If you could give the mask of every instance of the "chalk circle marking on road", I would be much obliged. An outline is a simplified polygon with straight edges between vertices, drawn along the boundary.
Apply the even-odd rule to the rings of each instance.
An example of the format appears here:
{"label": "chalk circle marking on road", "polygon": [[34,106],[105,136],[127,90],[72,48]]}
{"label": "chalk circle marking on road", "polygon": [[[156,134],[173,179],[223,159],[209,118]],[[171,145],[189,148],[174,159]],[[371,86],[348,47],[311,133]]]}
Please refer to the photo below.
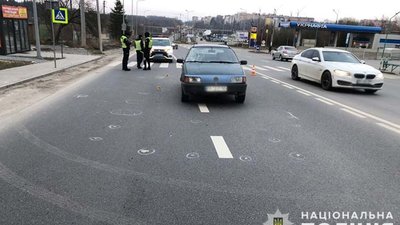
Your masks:
{"label": "chalk circle marking on road", "polygon": [[121,128],[121,126],[119,125],[109,125],[108,128],[113,130]]}
{"label": "chalk circle marking on road", "polygon": [[190,122],[193,124],[199,124],[203,122],[199,120],[198,120],[191,120]]}
{"label": "chalk circle marking on road", "polygon": [[141,111],[129,109],[114,109],[116,110],[112,110],[110,113],[114,115],[123,116],[138,116],[143,114],[143,112]]}
{"label": "chalk circle marking on road", "polygon": [[305,160],[305,156],[297,152],[291,152],[290,154],[289,152],[289,157],[293,158],[294,159],[299,161],[303,161]]}
{"label": "chalk circle marking on road", "polygon": [[248,162],[253,161],[252,157],[244,155],[242,156],[240,156],[239,159],[244,162]]}
{"label": "chalk circle marking on road", "polygon": [[155,153],[155,149],[151,149],[143,148],[144,149],[140,149],[136,152],[138,152],[138,154],[143,155],[145,156],[150,155]]}
{"label": "chalk circle marking on road", "polygon": [[89,140],[92,141],[96,142],[101,141],[104,139],[100,137],[89,137]]}
{"label": "chalk circle marking on road", "polygon": [[268,141],[273,143],[277,143],[281,142],[281,140],[277,138],[269,138]]}
{"label": "chalk circle marking on road", "polygon": [[191,159],[195,159],[200,157],[199,153],[195,152],[190,152],[192,153],[188,153],[186,156],[186,158]]}

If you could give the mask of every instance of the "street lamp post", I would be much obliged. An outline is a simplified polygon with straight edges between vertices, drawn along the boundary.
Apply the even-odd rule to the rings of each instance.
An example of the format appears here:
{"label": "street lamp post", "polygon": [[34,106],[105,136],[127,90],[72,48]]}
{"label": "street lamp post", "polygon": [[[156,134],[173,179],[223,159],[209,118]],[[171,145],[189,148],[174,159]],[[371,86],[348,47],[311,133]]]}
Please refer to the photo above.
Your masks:
{"label": "street lamp post", "polygon": [[135,34],[138,34],[138,2],[141,1],[146,1],[144,0],[136,0],[136,19],[135,30]]}
{"label": "street lamp post", "polygon": [[[381,57],[381,61],[383,59],[385,51],[387,41],[388,35],[388,30],[389,27],[391,30],[391,20],[397,16],[399,13],[400,15],[400,11],[396,13],[395,14],[395,15],[390,18],[389,21],[388,28],[387,28],[385,28],[385,30],[386,32],[384,45]],[[381,65],[382,67],[382,62]]]}
{"label": "street lamp post", "polygon": [[337,25],[338,21],[339,10],[333,9],[333,11],[336,15],[336,23]]}

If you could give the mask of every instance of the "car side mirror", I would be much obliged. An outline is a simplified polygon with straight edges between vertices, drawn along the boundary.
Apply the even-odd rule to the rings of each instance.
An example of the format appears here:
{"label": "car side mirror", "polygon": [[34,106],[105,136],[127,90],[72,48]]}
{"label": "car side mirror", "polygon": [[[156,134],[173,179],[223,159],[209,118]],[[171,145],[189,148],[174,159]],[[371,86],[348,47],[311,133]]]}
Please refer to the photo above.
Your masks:
{"label": "car side mirror", "polygon": [[312,61],[320,62],[320,58],[318,57],[314,57],[313,56]]}
{"label": "car side mirror", "polygon": [[183,64],[184,62],[184,60],[182,59],[177,59],[177,63],[179,63]]}
{"label": "car side mirror", "polygon": [[247,65],[247,60],[241,60],[240,63],[240,65]]}
{"label": "car side mirror", "polygon": [[365,64],[367,63],[363,60],[359,61],[363,64]]}

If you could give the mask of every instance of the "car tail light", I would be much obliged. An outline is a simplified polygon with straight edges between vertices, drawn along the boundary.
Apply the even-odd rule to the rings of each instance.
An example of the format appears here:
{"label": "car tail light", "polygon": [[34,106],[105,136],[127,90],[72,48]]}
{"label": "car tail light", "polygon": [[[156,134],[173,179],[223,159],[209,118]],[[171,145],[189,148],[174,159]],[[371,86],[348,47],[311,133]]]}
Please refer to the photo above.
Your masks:
{"label": "car tail light", "polygon": [[191,77],[185,76],[184,78],[184,82],[187,83],[201,83],[201,78],[199,77]]}

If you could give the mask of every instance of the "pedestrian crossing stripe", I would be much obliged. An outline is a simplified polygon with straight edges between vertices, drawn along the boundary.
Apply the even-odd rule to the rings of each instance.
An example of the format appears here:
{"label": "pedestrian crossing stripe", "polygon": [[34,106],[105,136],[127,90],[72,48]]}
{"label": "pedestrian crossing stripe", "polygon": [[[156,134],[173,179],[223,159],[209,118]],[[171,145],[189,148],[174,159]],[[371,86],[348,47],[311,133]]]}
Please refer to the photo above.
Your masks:
{"label": "pedestrian crossing stripe", "polygon": [[56,24],[68,24],[68,9],[66,8],[60,8],[58,9],[52,9],[52,22]]}

